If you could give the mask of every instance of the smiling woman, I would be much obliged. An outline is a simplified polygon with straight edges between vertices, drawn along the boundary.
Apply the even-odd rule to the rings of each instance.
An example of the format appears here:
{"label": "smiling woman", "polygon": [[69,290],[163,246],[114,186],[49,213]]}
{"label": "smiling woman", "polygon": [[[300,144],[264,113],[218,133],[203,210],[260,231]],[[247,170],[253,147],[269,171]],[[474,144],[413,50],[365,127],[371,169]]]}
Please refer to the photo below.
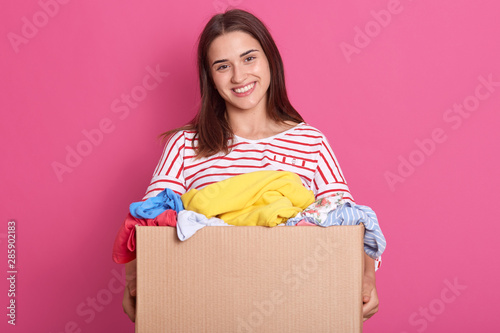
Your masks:
{"label": "smiling woman", "polygon": [[184,127],[166,132],[163,136],[167,137],[181,130],[196,130],[197,144],[195,148],[197,158],[208,157],[220,152],[229,153],[228,147],[235,135],[254,139],[270,137],[303,122],[303,118],[293,107],[289,101],[286,90],[283,63],[278,49],[266,26],[252,14],[241,10],[230,10],[225,13],[216,15],[208,22],[200,36],[198,44],[198,67],[201,97],[201,108],[193,120]]}
{"label": "smiling woman", "polygon": [[[234,9],[212,17],[201,33],[198,44],[198,68],[201,102],[201,106],[193,120],[183,127],[171,130],[163,134],[168,139],[143,200],[154,197],[167,188],[180,196],[191,190],[197,190],[232,177],[260,170],[287,171],[297,174],[305,188],[313,193],[316,199],[339,195],[347,202],[355,203],[346,181],[328,141],[321,131],[306,123],[289,101],[286,90],[282,59],[274,41],[265,25],[253,15],[245,11]],[[378,300],[375,284],[375,259],[365,255],[365,272],[363,282],[363,315],[366,320],[378,311]],[[124,295],[123,307],[133,321],[135,317],[135,260],[127,264],[127,278],[129,282]]]}
{"label": "smiling woman", "polygon": [[[213,62],[211,69],[211,73],[215,87],[226,103],[226,110],[228,117],[234,121],[234,117],[243,112],[251,113],[254,117],[260,114],[266,114],[266,98],[270,83],[270,76],[269,63],[258,41],[246,33],[236,31],[219,36],[215,39],[210,46],[208,54],[209,62]],[[225,55],[230,55],[230,58],[219,59]],[[247,50],[240,54],[237,50]]]}

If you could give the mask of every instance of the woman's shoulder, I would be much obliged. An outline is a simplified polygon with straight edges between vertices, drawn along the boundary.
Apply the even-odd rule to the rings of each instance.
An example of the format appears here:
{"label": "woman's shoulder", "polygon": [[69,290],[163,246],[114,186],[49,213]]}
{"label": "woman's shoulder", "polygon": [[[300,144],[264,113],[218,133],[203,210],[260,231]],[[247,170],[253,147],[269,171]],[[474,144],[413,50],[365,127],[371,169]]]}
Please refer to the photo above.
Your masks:
{"label": "woman's shoulder", "polygon": [[179,129],[179,130],[171,132],[168,136],[165,137],[166,141],[166,145],[182,145],[186,142],[188,141],[190,142],[197,141],[197,133],[195,130],[185,129]]}
{"label": "woman's shoulder", "polygon": [[305,122],[302,122],[291,128],[291,132],[295,135],[302,135],[306,137],[309,137],[321,139],[325,139],[325,135],[317,128]]}

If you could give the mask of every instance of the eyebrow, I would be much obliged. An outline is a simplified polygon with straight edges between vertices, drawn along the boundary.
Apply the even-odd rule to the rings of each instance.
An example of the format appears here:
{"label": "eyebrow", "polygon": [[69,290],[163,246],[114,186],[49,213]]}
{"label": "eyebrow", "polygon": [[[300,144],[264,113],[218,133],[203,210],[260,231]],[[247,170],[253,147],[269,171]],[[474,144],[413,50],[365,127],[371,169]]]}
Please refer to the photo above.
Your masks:
{"label": "eyebrow", "polygon": [[[255,49],[251,49],[247,51],[239,55],[241,56],[239,57],[243,57],[252,52],[257,51],[257,52],[260,51]],[[220,63],[228,61],[228,59],[219,59],[221,60],[217,60],[213,62],[212,66],[218,63]]]}

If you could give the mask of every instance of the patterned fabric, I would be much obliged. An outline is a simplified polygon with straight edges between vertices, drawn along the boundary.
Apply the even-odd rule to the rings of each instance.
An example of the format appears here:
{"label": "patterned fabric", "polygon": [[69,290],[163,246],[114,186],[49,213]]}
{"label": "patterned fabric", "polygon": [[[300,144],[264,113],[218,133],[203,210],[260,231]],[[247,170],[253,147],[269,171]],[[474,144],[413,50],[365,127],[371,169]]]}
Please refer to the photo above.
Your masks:
{"label": "patterned fabric", "polygon": [[296,215],[294,219],[305,219],[306,217],[314,219],[316,223],[322,224],[326,220],[329,212],[336,209],[339,206],[344,204],[343,193],[341,192],[334,195],[325,197],[317,200],[309,206],[304,210]]}
{"label": "patterned fabric", "polygon": [[311,223],[323,227],[343,225],[356,225],[363,223],[365,228],[364,243],[364,249],[366,254],[375,260],[375,270],[381,267],[381,256],[385,249],[386,245],[386,240],[380,228],[376,214],[372,209],[366,206],[351,204],[350,202],[342,203],[342,199],[340,195],[336,195],[331,197],[318,200],[295,217],[288,220],[286,226],[305,225]]}

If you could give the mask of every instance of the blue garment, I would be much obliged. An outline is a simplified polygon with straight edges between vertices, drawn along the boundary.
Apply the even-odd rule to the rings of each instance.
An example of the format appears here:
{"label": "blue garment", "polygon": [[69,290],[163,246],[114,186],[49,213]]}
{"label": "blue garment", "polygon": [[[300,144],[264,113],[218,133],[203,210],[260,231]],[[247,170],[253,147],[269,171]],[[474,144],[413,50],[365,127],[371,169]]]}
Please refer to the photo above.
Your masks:
{"label": "blue garment", "polygon": [[130,214],[136,218],[153,219],[168,209],[174,210],[178,213],[184,209],[182,201],[180,196],[171,190],[167,188],[154,197],[151,197],[144,201],[131,203],[130,206]]}
{"label": "blue garment", "polygon": [[356,225],[363,223],[365,228],[364,243],[364,249],[367,255],[374,259],[379,258],[384,251],[386,246],[386,240],[380,228],[375,212],[370,208],[366,206],[351,204],[350,202],[346,202],[340,207],[329,212],[326,220],[322,222],[322,223],[311,217],[290,218],[286,223],[287,226],[295,226],[299,221],[304,220],[325,227],[339,225]]}

